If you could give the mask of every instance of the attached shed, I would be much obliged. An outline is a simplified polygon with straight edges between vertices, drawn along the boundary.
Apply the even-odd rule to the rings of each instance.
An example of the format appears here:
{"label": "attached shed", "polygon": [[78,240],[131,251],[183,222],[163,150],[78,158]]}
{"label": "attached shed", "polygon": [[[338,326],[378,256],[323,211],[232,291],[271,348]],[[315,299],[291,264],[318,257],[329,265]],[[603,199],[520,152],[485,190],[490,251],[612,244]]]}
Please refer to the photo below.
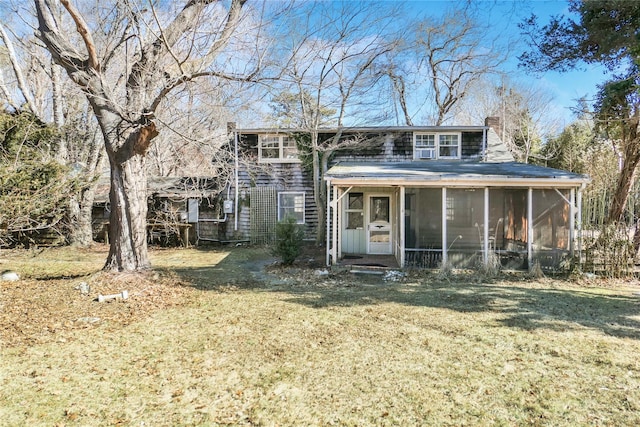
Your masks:
{"label": "attached shed", "polygon": [[[148,229],[148,242],[163,245],[170,245],[196,243],[200,241],[216,241],[223,240],[226,233],[227,212],[230,208],[221,197],[218,181],[211,177],[151,177],[148,181],[148,213],[147,217]],[[94,239],[108,241],[110,212],[109,199],[109,179],[99,180],[93,210]]]}

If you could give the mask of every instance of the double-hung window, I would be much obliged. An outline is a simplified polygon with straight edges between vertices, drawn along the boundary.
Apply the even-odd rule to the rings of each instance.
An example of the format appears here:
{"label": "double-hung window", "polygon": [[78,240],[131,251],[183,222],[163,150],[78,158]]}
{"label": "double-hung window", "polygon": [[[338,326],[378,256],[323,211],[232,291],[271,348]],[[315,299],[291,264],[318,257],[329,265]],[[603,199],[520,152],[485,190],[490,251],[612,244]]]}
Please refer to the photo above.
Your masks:
{"label": "double-hung window", "polygon": [[305,192],[280,192],[278,195],[278,220],[281,221],[289,217],[293,217],[299,225],[305,223]]}
{"label": "double-hung window", "polygon": [[439,148],[438,157],[440,158],[460,158],[460,134],[438,134],[438,141]]}
{"label": "double-hung window", "polygon": [[423,159],[459,159],[461,156],[461,137],[460,133],[414,133],[414,158],[418,160]]}
{"label": "double-hung window", "polygon": [[436,149],[435,134],[415,134],[415,151],[417,159],[436,159]]}
{"label": "double-hung window", "polygon": [[295,139],[286,135],[259,135],[259,148],[258,146],[259,161],[264,162],[299,162],[297,145]]}

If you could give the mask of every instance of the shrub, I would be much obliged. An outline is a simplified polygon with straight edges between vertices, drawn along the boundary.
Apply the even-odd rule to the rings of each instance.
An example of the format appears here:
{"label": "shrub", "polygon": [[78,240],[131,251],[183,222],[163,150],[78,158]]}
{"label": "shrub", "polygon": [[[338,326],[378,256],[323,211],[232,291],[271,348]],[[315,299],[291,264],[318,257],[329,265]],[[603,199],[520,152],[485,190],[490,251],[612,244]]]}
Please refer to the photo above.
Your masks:
{"label": "shrub", "polygon": [[296,223],[296,218],[289,217],[284,220],[277,223],[276,226],[276,241],[273,250],[274,254],[280,257],[284,265],[291,265],[301,253],[302,245],[304,234],[301,226]]}

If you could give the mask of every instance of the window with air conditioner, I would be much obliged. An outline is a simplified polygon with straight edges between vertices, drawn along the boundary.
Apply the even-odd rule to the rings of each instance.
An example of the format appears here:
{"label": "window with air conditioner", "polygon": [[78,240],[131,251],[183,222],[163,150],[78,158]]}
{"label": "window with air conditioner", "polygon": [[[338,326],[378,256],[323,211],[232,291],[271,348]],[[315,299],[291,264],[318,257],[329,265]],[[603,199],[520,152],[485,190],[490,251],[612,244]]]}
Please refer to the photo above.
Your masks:
{"label": "window with air conditioner", "polygon": [[459,159],[461,151],[460,144],[461,138],[459,133],[414,133],[414,159],[419,160],[442,159]]}

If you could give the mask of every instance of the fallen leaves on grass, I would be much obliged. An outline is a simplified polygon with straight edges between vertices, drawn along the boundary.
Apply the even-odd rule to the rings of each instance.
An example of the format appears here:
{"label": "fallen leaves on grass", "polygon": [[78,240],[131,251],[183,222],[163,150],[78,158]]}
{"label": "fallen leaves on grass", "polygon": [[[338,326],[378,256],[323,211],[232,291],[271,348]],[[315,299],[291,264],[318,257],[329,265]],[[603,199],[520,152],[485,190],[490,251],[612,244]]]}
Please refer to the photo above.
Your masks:
{"label": "fallen leaves on grass", "polygon": [[[69,279],[46,280],[28,279],[15,282],[0,282],[0,339],[3,346],[20,346],[54,341],[65,342],[73,337],[72,330],[102,327],[111,328],[120,328],[159,310],[185,303],[195,292],[193,288],[184,286],[174,274],[160,274],[156,272],[123,274],[100,272],[85,277]],[[98,295],[118,294],[126,290],[129,298],[98,302]],[[83,282],[89,286],[89,292],[85,294],[78,287]]]}

